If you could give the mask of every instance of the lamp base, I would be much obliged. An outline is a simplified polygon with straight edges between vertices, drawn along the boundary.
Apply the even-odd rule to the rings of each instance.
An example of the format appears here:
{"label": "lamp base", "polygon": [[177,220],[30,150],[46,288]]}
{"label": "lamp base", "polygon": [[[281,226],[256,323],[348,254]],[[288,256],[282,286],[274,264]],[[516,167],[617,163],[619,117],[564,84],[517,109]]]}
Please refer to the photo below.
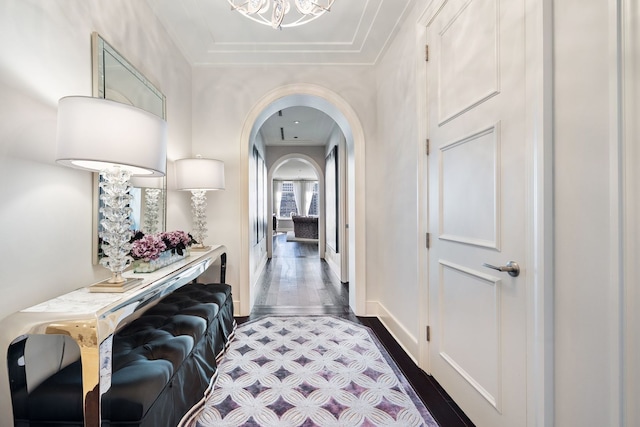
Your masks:
{"label": "lamp base", "polygon": [[107,279],[103,281],[93,285],[89,287],[89,291],[93,293],[121,293],[125,292],[129,290],[136,285],[144,280],[141,278],[128,278],[124,281],[119,283],[113,283],[109,281],[112,279]]}

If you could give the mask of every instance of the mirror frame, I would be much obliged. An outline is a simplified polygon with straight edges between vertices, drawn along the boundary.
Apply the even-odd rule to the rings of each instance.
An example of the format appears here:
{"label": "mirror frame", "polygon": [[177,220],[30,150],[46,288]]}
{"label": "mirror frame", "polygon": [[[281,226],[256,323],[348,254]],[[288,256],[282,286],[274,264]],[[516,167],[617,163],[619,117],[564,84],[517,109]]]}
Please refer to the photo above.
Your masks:
{"label": "mirror frame", "polygon": [[[166,97],[160,90],[96,32],[92,32],[91,37],[92,61],[92,96],[127,103],[143,109],[157,115],[166,120]],[[128,97],[124,94],[113,95],[107,92],[109,77],[105,63],[105,54],[108,54],[118,61],[128,73],[143,85],[145,90],[149,91],[158,98],[153,100],[157,108],[157,102],[161,102],[161,108],[150,109],[148,104],[138,105],[133,101],[134,97]],[[94,172],[94,185],[92,235],[92,256],[94,265],[99,263],[99,247],[100,209],[101,203],[100,199],[99,174]],[[163,178],[162,199],[162,218],[160,229],[166,232],[167,193],[166,176]]]}

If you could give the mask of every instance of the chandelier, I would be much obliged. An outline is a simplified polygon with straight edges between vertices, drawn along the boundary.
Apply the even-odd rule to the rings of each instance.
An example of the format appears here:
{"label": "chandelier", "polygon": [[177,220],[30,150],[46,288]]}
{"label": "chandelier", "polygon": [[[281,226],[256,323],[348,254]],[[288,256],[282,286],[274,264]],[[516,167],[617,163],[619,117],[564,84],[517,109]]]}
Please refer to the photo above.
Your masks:
{"label": "chandelier", "polygon": [[[233,10],[237,10],[245,16],[257,22],[265,25],[269,25],[276,29],[299,26],[312,21],[329,11],[335,0],[227,0]],[[291,3],[295,3],[295,8],[292,7]]]}

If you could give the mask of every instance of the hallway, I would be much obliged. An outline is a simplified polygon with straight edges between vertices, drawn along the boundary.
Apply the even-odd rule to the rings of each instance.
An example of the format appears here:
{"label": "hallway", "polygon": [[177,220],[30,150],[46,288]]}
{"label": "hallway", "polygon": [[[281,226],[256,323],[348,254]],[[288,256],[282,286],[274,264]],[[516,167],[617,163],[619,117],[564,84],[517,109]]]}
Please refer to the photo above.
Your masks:
{"label": "hallway", "polygon": [[273,258],[269,260],[259,280],[257,297],[252,312],[252,316],[257,316],[269,314],[294,314],[317,315],[325,314],[344,315],[350,315],[350,310],[348,304],[348,286],[340,282],[324,260],[320,259],[318,253],[318,243],[286,241],[286,234],[279,234],[273,237]]}

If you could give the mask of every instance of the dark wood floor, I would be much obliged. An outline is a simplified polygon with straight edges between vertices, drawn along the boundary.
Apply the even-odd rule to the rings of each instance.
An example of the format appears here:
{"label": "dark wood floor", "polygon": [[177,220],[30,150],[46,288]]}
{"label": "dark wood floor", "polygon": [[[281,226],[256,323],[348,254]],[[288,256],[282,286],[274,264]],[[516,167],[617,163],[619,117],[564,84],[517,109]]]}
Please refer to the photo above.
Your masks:
{"label": "dark wood floor", "polygon": [[285,233],[274,237],[273,248],[273,258],[269,261],[258,283],[259,289],[255,304],[249,317],[238,319],[238,323],[268,315],[316,315],[329,314],[360,323],[370,328],[398,365],[441,427],[451,427],[474,426],[471,422],[435,380],[419,368],[400,346],[376,317],[356,317],[348,306],[348,284],[342,284],[330,270],[326,262],[318,257],[318,243],[300,242],[287,242]]}
{"label": "dark wood floor", "polygon": [[269,260],[264,272],[258,281],[258,294],[251,314],[261,315],[268,314],[276,311],[280,314],[329,314],[346,315],[350,312],[348,304],[348,285],[342,284],[329,268],[327,263],[319,258],[318,242],[286,242],[286,234],[279,234],[273,238],[273,258]]}

